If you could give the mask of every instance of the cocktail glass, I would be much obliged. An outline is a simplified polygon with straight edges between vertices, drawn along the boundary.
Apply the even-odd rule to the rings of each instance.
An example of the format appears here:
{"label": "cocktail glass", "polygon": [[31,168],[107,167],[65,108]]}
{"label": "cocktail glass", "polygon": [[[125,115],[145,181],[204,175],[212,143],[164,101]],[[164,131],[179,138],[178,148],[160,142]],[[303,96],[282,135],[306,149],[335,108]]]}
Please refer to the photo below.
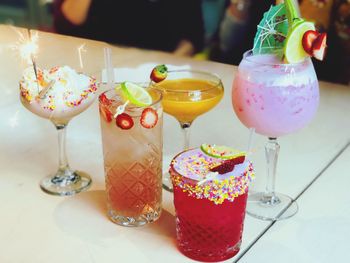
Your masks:
{"label": "cocktail glass", "polygon": [[221,175],[214,181],[208,181],[202,184],[198,180],[188,177],[191,172],[196,170],[203,171],[207,165],[217,161],[217,159],[199,153],[199,148],[185,151],[174,158],[170,168],[170,173],[174,187],[174,202],[176,214],[176,224],[177,244],[180,251],[185,255],[196,260],[208,262],[215,262],[224,260],[232,257],[239,252],[242,238],[248,187],[253,172],[251,164],[247,161],[234,168],[237,172],[229,176]]}
{"label": "cocktail glass", "polygon": [[[128,226],[140,226],[154,221],[158,219],[161,213],[162,189],[162,112],[161,102],[162,95],[159,91],[153,90],[150,93],[153,99],[153,103],[146,107],[138,107],[129,103],[122,114],[126,116],[127,125],[124,129],[117,125],[118,119],[113,118],[118,108],[125,103],[114,89],[108,90],[100,95],[99,100],[100,119],[102,136],[104,160],[107,200],[108,215],[111,220],[119,225]],[[144,111],[151,110],[157,114],[158,118],[154,127],[143,127],[141,119]]]}
{"label": "cocktail glass", "polygon": [[[85,92],[82,99],[76,105],[64,106],[53,109],[45,108],[41,105],[40,98],[35,99],[31,102],[25,99],[25,95],[21,91],[20,99],[25,108],[26,108],[33,113],[49,120],[53,123],[58,133],[58,153],[59,157],[58,164],[58,169],[56,173],[48,176],[41,180],[40,186],[43,191],[49,194],[61,196],[73,195],[85,190],[90,186],[92,181],[89,175],[82,171],[72,170],[69,165],[66,153],[66,128],[71,119],[85,110],[92,104],[95,98],[95,93],[97,88],[95,79],[90,77],[90,87],[86,87],[95,91],[89,92]],[[62,98],[64,92],[62,91]]]}
{"label": "cocktail glass", "polygon": [[[166,80],[162,81],[158,83],[152,82],[151,87],[163,92],[163,99],[162,103],[164,111],[177,119],[183,132],[183,149],[185,150],[189,148],[190,144],[190,127],[194,120],[199,116],[209,111],[219,103],[223,96],[224,92],[224,88],[220,78],[216,75],[211,73],[193,70],[176,70],[168,72]],[[168,173],[163,175],[163,188],[169,191],[172,191],[172,184]]]}
{"label": "cocktail glass", "polygon": [[268,54],[271,50],[262,48],[260,52],[247,51],[239,65],[237,74],[234,79],[232,91],[232,100],[234,111],[242,123],[249,128],[254,128],[257,133],[268,137],[268,141],[265,146],[265,151],[267,162],[267,180],[265,192],[260,192],[249,195],[247,213],[255,217],[266,220],[278,220],[288,218],[294,215],[298,210],[297,203],[290,197],[284,194],[275,192],[276,170],[278,155],[280,147],[277,141],[278,137],[295,132],[308,124],[314,116],[317,110],[319,102],[319,91],[318,82],[311,59],[307,58],[302,62],[295,64],[287,64],[283,63],[279,55],[284,52],[281,50],[275,50],[276,54]]}

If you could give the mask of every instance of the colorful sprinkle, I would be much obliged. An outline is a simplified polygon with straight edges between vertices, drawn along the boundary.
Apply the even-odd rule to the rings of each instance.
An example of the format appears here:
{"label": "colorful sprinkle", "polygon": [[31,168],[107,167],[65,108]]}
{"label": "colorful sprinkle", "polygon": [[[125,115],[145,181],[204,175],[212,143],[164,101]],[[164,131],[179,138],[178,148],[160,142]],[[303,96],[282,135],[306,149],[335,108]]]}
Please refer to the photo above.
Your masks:
{"label": "colorful sprinkle", "polygon": [[203,184],[198,183],[205,179],[206,175],[210,173],[210,168],[218,165],[224,161],[219,158],[215,158],[201,153],[200,149],[194,149],[184,152],[173,159],[169,172],[170,172],[173,185],[177,186],[183,189],[183,191],[188,193],[188,195],[199,199],[205,198],[217,204],[221,204],[226,200],[233,202],[236,197],[245,193],[248,189],[249,184],[254,177],[253,167],[251,162],[247,161],[239,165],[231,172],[207,181]]}

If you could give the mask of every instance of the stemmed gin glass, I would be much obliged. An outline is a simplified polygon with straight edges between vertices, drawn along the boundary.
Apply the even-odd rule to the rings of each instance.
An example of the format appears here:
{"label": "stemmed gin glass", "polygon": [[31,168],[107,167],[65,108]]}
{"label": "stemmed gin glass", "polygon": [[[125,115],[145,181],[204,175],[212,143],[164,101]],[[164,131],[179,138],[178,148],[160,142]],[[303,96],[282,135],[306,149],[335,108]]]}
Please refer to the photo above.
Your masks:
{"label": "stemmed gin glass", "polygon": [[[184,139],[183,146],[184,150],[188,149],[190,144],[190,128],[193,121],[199,116],[207,112],[217,105],[223,97],[224,91],[223,85],[220,78],[217,75],[207,72],[185,69],[183,70],[174,70],[168,71],[167,78],[159,83],[151,82],[151,87],[156,89],[162,91],[163,95],[162,105],[165,112],[171,115],[177,119],[183,132]],[[172,191],[172,185],[168,174],[163,175],[163,186],[167,191]]]}
{"label": "stemmed gin glass", "polygon": [[69,37],[59,38],[55,35],[43,32],[39,32],[27,29],[28,41],[25,37],[27,32],[23,32],[23,44],[21,39],[19,47],[21,59],[23,59],[20,64],[25,63],[19,83],[20,100],[24,107],[36,115],[46,119],[53,123],[58,133],[58,167],[57,171],[41,180],[40,185],[41,189],[47,193],[60,196],[71,195],[87,189],[91,184],[91,179],[89,175],[84,172],[74,170],[70,168],[66,154],[66,142],[65,142],[67,126],[72,119],[87,109],[95,101],[99,81],[90,75],[98,77],[97,73],[99,73],[102,66],[97,58],[102,57],[102,46],[95,43],[90,46],[89,41],[83,42],[80,38]]}
{"label": "stemmed gin glass", "polygon": [[55,195],[71,195],[87,189],[91,183],[91,177],[82,171],[75,171],[70,168],[66,154],[65,140],[66,134],[66,127],[71,119],[85,110],[91,105],[94,100],[97,89],[96,79],[76,72],[74,69],[68,66],[61,66],[48,69],[44,69],[29,67],[24,70],[22,78],[20,82],[20,99],[25,108],[37,115],[51,121],[54,125],[58,133],[59,159],[59,165],[58,169],[54,174],[44,178],[40,183],[41,189],[47,193]]}
{"label": "stemmed gin glass", "polygon": [[[256,193],[249,195],[247,213],[255,217],[266,220],[277,220],[287,218],[292,216],[297,212],[298,208],[297,203],[290,197],[284,194],[275,192],[276,167],[280,146],[277,141],[278,137],[292,133],[302,128],[308,124],[314,116],[317,110],[319,102],[319,89],[317,77],[312,63],[310,58],[306,58],[304,61],[294,64],[284,64],[279,54],[284,52],[278,49],[275,54],[267,53],[272,51],[262,48],[260,52],[247,51],[239,65],[237,74],[234,79],[232,91],[232,101],[234,110],[241,122],[248,128],[255,128],[256,132],[269,138],[265,146],[265,151],[267,162],[267,182],[265,191]],[[282,213],[285,208],[287,210]]]}

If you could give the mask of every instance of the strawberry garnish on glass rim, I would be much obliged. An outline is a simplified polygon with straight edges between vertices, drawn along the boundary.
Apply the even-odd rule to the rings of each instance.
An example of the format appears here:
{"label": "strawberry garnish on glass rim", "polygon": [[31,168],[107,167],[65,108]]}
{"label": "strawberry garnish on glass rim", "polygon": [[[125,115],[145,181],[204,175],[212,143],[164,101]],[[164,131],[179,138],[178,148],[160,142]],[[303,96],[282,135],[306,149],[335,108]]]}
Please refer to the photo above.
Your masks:
{"label": "strawberry garnish on glass rim", "polygon": [[100,102],[105,105],[110,105],[111,103],[111,102],[104,93],[100,95],[99,98]]}
{"label": "strawberry garnish on glass rim", "polygon": [[151,72],[150,77],[150,78],[153,82],[157,83],[166,79],[168,70],[166,66],[163,64],[161,65],[157,65],[156,68],[155,66]]}
{"label": "strawberry garnish on glass rim", "polygon": [[325,53],[327,46],[326,42],[327,38],[327,34],[325,33],[320,33],[316,31],[312,30],[309,30],[305,32],[303,36],[302,43],[304,50],[311,56],[312,56],[321,61],[324,59]]}
{"label": "strawberry garnish on glass rim", "polygon": [[312,56],[319,60],[323,60],[325,54],[326,44],[326,33],[319,34],[315,29],[314,23],[305,20],[299,16],[297,9],[293,0],[285,0],[285,4],[287,13],[289,28],[284,50],[284,54],[287,62],[292,63],[297,63],[303,61],[304,58],[308,56]]}
{"label": "strawberry garnish on glass rim", "polygon": [[147,108],[142,111],[142,112],[140,120],[140,124],[145,128],[149,129],[154,128],[158,121],[158,116],[157,111],[152,108]]}
{"label": "strawberry garnish on glass rim", "polygon": [[312,56],[321,61],[323,60],[326,52],[327,45],[326,43],[327,39],[327,35],[326,33],[322,33],[318,35],[318,36],[315,40],[312,46]]}
{"label": "strawberry garnish on glass rim", "polygon": [[305,51],[307,53],[311,56],[312,56],[312,49],[314,42],[317,38],[319,35],[319,33],[317,31],[313,30],[309,30],[305,32],[302,39],[302,44]]}
{"label": "strawberry garnish on glass rim", "polygon": [[110,123],[111,122],[113,118],[113,114],[111,112],[108,107],[109,106],[112,104],[111,100],[106,97],[105,93],[104,93],[99,96],[99,103],[100,101],[99,107],[99,111],[100,113],[107,122],[108,123]]}
{"label": "strawberry garnish on glass rim", "polygon": [[126,130],[130,129],[134,126],[134,122],[131,116],[126,113],[120,113],[116,118],[116,125],[120,128]]}
{"label": "strawberry garnish on glass rim", "polygon": [[111,112],[107,107],[107,106],[100,104],[100,105],[99,109],[100,113],[106,121],[108,123],[110,123],[111,122],[113,118],[113,114]]}

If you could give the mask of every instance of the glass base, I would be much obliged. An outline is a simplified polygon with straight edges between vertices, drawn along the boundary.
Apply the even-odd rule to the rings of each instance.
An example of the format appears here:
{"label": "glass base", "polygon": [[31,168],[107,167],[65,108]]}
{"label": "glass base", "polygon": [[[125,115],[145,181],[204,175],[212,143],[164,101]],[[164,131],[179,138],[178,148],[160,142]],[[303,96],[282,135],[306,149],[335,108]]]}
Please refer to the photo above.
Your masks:
{"label": "glass base", "polygon": [[135,227],[142,226],[146,224],[151,223],[155,221],[160,217],[161,213],[161,207],[158,208],[158,209],[146,214],[141,215],[138,217],[130,217],[118,215],[118,214],[115,210],[111,209],[108,210],[108,216],[112,222],[122,226]]}
{"label": "glass base", "polygon": [[170,178],[170,174],[167,172],[163,174],[162,183],[163,189],[167,190],[169,192],[173,192],[173,186]]}
{"label": "glass base", "polygon": [[277,193],[273,196],[268,196],[263,192],[259,192],[257,193],[249,194],[247,205],[247,214],[256,218],[268,221],[276,221],[286,219],[291,217],[296,214],[298,210],[298,206],[296,202],[290,197],[281,193]]}
{"label": "glass base", "polygon": [[240,242],[233,247],[228,248],[224,248],[221,250],[210,250],[210,248],[205,250],[194,250],[185,246],[183,247],[178,246],[179,249],[181,253],[190,258],[198,261],[207,262],[214,262],[223,261],[229,259],[233,257],[239,252],[241,244],[241,242]]}
{"label": "glass base", "polygon": [[40,186],[43,191],[49,194],[60,196],[67,196],[76,194],[89,188],[92,182],[92,181],[89,175],[83,172],[79,171],[65,171],[63,172],[59,170],[55,175],[46,177],[40,182]]}

